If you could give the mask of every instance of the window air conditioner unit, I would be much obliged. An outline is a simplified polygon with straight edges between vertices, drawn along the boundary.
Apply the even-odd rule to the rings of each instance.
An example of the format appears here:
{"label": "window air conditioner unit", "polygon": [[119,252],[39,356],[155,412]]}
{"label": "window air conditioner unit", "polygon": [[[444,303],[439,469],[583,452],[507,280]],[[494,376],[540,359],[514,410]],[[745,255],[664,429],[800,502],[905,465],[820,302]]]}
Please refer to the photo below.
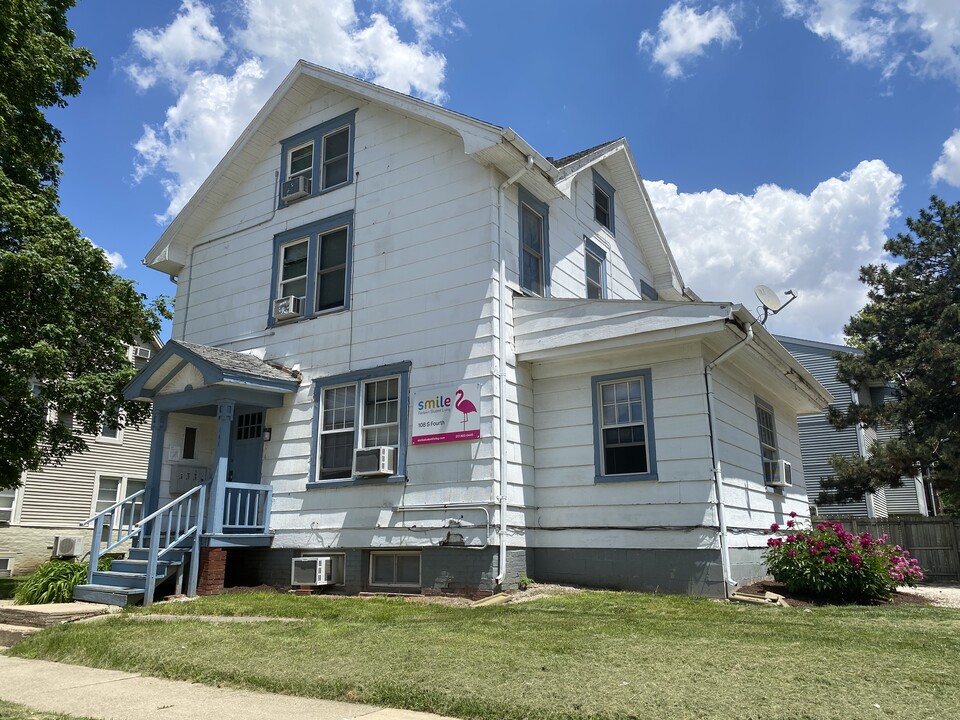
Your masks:
{"label": "window air conditioner unit", "polygon": [[76,557],[82,554],[82,537],[68,536],[54,536],[53,543],[52,556],[60,558],[67,557]]}
{"label": "window air conditioner unit", "polygon": [[772,464],[772,478],[767,485],[774,487],[788,487],[793,485],[792,480],[792,468],[791,463],[784,460],[779,460]]}
{"label": "window air conditioner unit", "polygon": [[151,356],[151,351],[149,348],[141,347],[134,347],[134,358],[149,359]]}
{"label": "window air conditioner unit", "polygon": [[311,179],[303,176],[297,176],[286,181],[282,184],[281,191],[281,196],[283,201],[287,203],[296,201],[309,196],[311,189]]}
{"label": "window air conditioner unit", "polygon": [[291,578],[291,585],[298,586],[302,585],[319,586],[334,585],[332,557],[324,556],[322,557],[304,557],[292,559]]}
{"label": "window air conditioner unit", "polygon": [[387,446],[379,446],[368,448],[359,448],[354,451],[354,475],[360,477],[375,477],[390,476],[396,473],[396,448]]}
{"label": "window air conditioner unit", "polygon": [[302,306],[303,302],[301,298],[294,296],[286,296],[278,298],[274,301],[273,310],[273,316],[275,320],[279,321],[302,317]]}

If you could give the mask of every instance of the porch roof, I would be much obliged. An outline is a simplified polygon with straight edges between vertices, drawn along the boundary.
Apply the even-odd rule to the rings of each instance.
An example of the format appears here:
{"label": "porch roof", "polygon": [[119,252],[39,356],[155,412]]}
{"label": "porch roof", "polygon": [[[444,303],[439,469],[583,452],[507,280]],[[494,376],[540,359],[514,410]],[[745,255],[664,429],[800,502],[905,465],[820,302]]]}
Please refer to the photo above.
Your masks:
{"label": "porch roof", "polygon": [[271,394],[283,394],[296,391],[300,381],[299,373],[265,361],[253,355],[183,341],[171,340],[124,389],[125,399],[155,401],[162,397],[198,391],[202,389],[239,390]]}
{"label": "porch roof", "polygon": [[594,300],[516,297],[514,308],[515,350],[518,361],[545,362],[595,355],[609,351],[713,338],[721,350],[741,340],[744,328],[752,325],[754,336],[747,353],[737,356],[736,363],[757,380],[769,379],[782,393],[792,395],[799,413],[817,413],[833,400],[829,391],[806,370],[742,305],[725,302],[656,302],[633,300]]}

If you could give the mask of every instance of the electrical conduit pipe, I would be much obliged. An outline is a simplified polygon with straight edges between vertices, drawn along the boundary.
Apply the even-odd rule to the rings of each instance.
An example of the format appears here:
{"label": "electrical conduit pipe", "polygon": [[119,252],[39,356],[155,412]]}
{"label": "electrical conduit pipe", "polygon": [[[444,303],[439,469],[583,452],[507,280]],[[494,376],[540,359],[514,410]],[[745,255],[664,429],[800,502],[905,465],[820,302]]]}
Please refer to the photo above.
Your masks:
{"label": "electrical conduit pipe", "polygon": [[[707,407],[714,481],[715,486],[722,568],[725,598],[729,598],[730,590],[736,583],[731,576],[729,552],[723,495],[723,481],[721,464],[719,458],[718,440],[715,419],[713,377],[713,370],[754,340],[753,327],[752,323],[746,327],[746,336],[736,344],[728,348],[712,362],[706,365],[704,372],[707,395]],[[727,320],[733,322],[732,313]]]}
{"label": "electrical conduit pipe", "polygon": [[506,431],[507,427],[505,410],[506,374],[506,323],[505,318],[506,304],[505,300],[506,290],[506,261],[503,243],[503,234],[504,196],[505,190],[532,168],[534,164],[534,157],[528,154],[524,167],[499,186],[498,195],[498,235],[499,281],[498,303],[499,319],[498,325],[499,343],[498,379],[499,411],[499,453],[500,457],[499,474],[499,552],[498,573],[494,581],[497,586],[502,585],[506,572],[507,532],[507,489],[508,462],[506,450]]}

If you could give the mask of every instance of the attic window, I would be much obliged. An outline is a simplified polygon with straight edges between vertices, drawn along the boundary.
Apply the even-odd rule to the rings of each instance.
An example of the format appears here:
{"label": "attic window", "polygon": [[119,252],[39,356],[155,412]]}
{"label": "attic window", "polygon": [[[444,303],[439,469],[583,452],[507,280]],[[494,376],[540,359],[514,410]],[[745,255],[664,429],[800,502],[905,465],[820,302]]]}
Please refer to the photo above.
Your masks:
{"label": "attic window", "polygon": [[[279,203],[281,208],[297,200],[318,195],[351,183],[352,177],[356,110],[336,117],[281,141],[282,152],[281,157],[281,185]],[[290,181],[301,177],[307,179],[306,188],[290,186]]]}
{"label": "attic window", "polygon": [[615,233],[614,188],[598,173],[594,170],[593,174],[594,186],[594,213],[596,221],[612,233]]}

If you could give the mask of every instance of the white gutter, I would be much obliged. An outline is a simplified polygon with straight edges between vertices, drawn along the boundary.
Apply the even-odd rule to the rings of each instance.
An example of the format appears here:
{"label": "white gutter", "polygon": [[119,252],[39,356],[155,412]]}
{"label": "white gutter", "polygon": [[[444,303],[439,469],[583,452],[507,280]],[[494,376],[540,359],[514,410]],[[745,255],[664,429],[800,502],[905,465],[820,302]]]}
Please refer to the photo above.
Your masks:
{"label": "white gutter", "polygon": [[507,290],[506,281],[506,261],[503,242],[504,191],[534,166],[534,156],[528,153],[525,166],[499,186],[498,195],[498,234],[499,280],[498,304],[499,316],[498,328],[499,340],[498,381],[499,425],[499,501],[500,505],[498,574],[495,579],[495,585],[501,585],[506,574],[506,562],[507,542],[506,538],[507,522],[508,461],[506,450],[506,432],[507,428],[505,407],[506,381],[506,306],[505,295]]}
{"label": "white gutter", "polygon": [[[754,337],[752,322],[746,329],[746,337],[726,350],[712,362],[706,365],[704,372],[707,394],[707,407],[712,459],[718,521],[722,571],[723,575],[725,597],[729,598],[731,588],[738,584],[731,578],[729,552],[723,495],[723,481],[721,465],[719,458],[718,438],[715,424],[714,405],[713,370],[745,346],[753,341]],[[733,316],[731,311],[731,321]]]}

